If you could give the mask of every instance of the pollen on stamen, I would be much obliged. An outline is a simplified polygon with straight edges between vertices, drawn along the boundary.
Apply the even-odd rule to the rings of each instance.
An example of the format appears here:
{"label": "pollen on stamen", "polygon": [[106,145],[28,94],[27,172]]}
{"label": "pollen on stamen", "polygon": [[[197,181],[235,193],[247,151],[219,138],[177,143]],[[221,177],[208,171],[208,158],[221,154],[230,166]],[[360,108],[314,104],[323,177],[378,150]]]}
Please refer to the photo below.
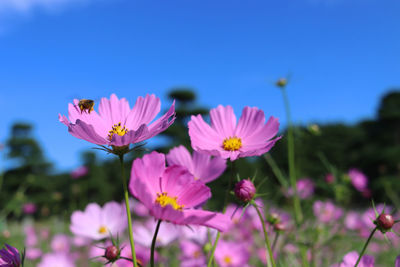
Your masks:
{"label": "pollen on stamen", "polygon": [[224,263],[229,264],[233,263],[232,262],[232,260],[230,256],[225,256],[224,259]]}
{"label": "pollen on stamen", "polygon": [[114,134],[116,134],[120,136],[123,136],[129,131],[125,126],[121,127],[121,122],[117,123],[119,124],[113,124],[115,125],[111,128],[113,129],[109,131],[108,137],[110,141],[111,141]]}
{"label": "pollen on stamen", "polygon": [[98,233],[100,234],[104,234],[107,233],[107,227],[103,226],[102,226],[98,229]]}
{"label": "pollen on stamen", "polygon": [[175,209],[180,211],[182,210],[184,206],[183,205],[179,205],[177,201],[177,197],[171,197],[165,192],[161,193],[157,193],[157,198],[155,202],[164,207],[168,205],[169,205]]}
{"label": "pollen on stamen", "polygon": [[223,145],[223,149],[227,151],[235,151],[239,150],[242,146],[242,142],[240,138],[236,137],[230,137],[225,139],[224,138]]}

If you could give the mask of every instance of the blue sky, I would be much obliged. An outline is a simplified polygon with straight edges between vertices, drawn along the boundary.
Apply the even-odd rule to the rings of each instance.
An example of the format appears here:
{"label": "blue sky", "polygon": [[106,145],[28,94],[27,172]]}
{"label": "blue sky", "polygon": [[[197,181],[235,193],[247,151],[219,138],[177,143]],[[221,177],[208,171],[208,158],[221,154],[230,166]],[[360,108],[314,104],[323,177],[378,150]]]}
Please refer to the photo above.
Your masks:
{"label": "blue sky", "polygon": [[115,93],[133,103],[139,95],[154,93],[161,98],[163,107],[170,105],[166,98],[167,90],[176,86],[190,86],[197,89],[200,104],[211,108],[220,104],[233,106],[238,116],[245,105],[258,106],[267,114],[279,117],[285,126],[285,117],[280,93],[272,84],[277,78],[292,73],[291,83],[288,88],[294,120],[299,123],[343,121],[349,123],[374,116],[379,98],[391,87],[400,86],[400,2],[395,0],[286,0],[276,1],[254,0],[249,1],[227,0],[167,0],[144,1],[130,0],[3,0],[0,4],[0,109],[1,115],[0,142],[5,142],[11,125],[16,120],[35,123],[35,135],[43,146],[47,157],[56,164],[57,170],[66,170],[79,165],[79,152],[94,146],[69,135],[65,126],[58,122],[58,113],[67,114],[67,102],[75,98],[97,99]]}

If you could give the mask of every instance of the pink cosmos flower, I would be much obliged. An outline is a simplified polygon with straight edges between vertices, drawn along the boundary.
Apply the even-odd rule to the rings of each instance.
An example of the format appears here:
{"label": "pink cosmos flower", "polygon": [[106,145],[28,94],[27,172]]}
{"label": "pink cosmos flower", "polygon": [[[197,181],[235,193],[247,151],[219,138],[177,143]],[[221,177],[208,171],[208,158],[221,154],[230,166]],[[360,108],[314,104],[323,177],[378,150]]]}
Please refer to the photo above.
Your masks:
{"label": "pink cosmos flower", "polygon": [[42,255],[42,250],[40,248],[28,247],[25,251],[25,258],[29,260],[35,260],[41,257]]}
{"label": "pink cosmos flower", "polygon": [[56,234],[53,238],[51,242],[51,247],[53,251],[53,252],[57,252],[68,253],[70,250],[71,243],[70,239],[67,235],[63,234]]}
{"label": "pink cosmos flower", "polygon": [[146,155],[141,159],[137,159],[133,162],[129,186],[130,192],[150,210],[150,214],[157,219],[171,222],[175,224],[184,225],[203,225],[223,231],[227,229],[229,222],[229,218],[223,214],[197,209],[196,208],[211,197],[210,189],[202,182],[195,179],[185,168],[176,165],[165,168],[165,158],[164,154],[153,152]]}
{"label": "pink cosmos flower", "polygon": [[21,260],[20,255],[17,249],[7,244],[5,244],[5,248],[1,249],[0,252],[0,266],[5,267],[17,267],[21,266]]}
{"label": "pink cosmos flower", "polygon": [[112,94],[110,99],[102,98],[99,107],[99,114],[95,111],[81,111],[78,105],[79,100],[75,99],[73,104],[69,104],[68,111],[69,119],[65,116],[59,115],[59,120],[68,127],[69,132],[76,137],[98,145],[104,145],[120,147],[126,146],[130,144],[139,143],[152,137],[167,129],[174,122],[174,102],[167,112],[163,116],[151,123],[160,110],[160,100],[154,95],[147,95],[144,97],[138,97],[136,103],[131,110],[128,101],[124,98],[118,99],[116,95]]}
{"label": "pink cosmos flower", "polygon": [[181,241],[180,246],[181,251],[182,253],[180,256],[180,267],[202,267],[207,265],[206,258],[203,251],[203,247],[197,243],[190,241],[188,241],[184,240],[186,241]]}
{"label": "pink cosmos flower", "polygon": [[[133,229],[133,234],[137,243],[145,247],[150,248],[152,240],[156,227],[156,223],[153,219],[149,219],[143,224],[136,222],[132,225]],[[179,232],[176,226],[168,223],[164,223],[160,225],[159,231],[157,237],[157,246],[166,246],[178,238]]]}
{"label": "pink cosmos flower", "polygon": [[75,266],[72,255],[61,253],[50,253],[44,255],[41,261],[37,266],[38,267],[51,267],[55,266],[60,267],[75,267]]}
{"label": "pink cosmos flower", "polygon": [[211,156],[206,154],[202,154],[196,151],[193,152],[193,158],[185,147],[181,145],[170,150],[166,157],[168,165],[178,165],[187,168],[190,173],[197,179],[205,183],[211,182],[219,177],[223,173],[226,168],[226,160],[219,157],[211,158]]}
{"label": "pink cosmos flower", "polygon": [[265,116],[263,111],[255,107],[245,107],[238,122],[231,106],[220,106],[210,111],[211,122],[211,126],[204,121],[201,115],[193,116],[188,124],[191,143],[194,150],[214,156],[219,156],[225,159],[229,158],[233,161],[240,157],[259,156],[269,151],[280,137],[272,139],[278,133],[279,127],[279,123],[277,118],[271,117],[265,124]]}
{"label": "pink cosmos flower", "polygon": [[70,229],[73,234],[84,237],[90,238],[94,240],[98,240],[112,236],[117,236],[117,234],[121,235],[123,231],[127,226],[126,219],[126,214],[124,208],[124,206],[116,202],[107,202],[102,209],[98,204],[94,203],[89,204],[86,208],[84,212],[80,211],[74,211],[71,217],[71,222]]}
{"label": "pink cosmos flower", "polygon": [[[299,198],[303,199],[307,199],[311,197],[313,194],[315,189],[314,182],[309,178],[301,178],[303,179],[299,179],[296,184],[297,188],[297,191]],[[294,193],[292,188],[289,188],[287,194],[291,197]]]}
{"label": "pink cosmos flower", "polygon": [[365,191],[367,188],[368,182],[368,178],[359,170],[355,168],[349,170],[348,175],[351,181],[351,182],[356,189],[357,190],[361,192]]}
{"label": "pink cosmos flower", "polygon": [[314,202],[313,206],[313,210],[314,214],[319,221],[323,223],[327,223],[334,222],[341,218],[343,214],[343,210],[341,208],[337,207],[330,201],[324,202],[318,200]]}
{"label": "pink cosmos flower", "polygon": [[27,247],[36,246],[38,242],[38,239],[36,234],[35,229],[32,225],[29,224],[24,227],[24,232],[26,237],[25,240],[25,244]]}
{"label": "pink cosmos flower", "polygon": [[86,175],[86,173],[87,175],[89,170],[88,167],[84,166],[81,166],[77,168],[70,173],[70,174],[73,179],[77,179]]}
{"label": "pink cosmos flower", "polygon": [[22,209],[24,214],[32,214],[36,212],[37,208],[35,204],[31,202],[28,202],[24,204],[23,205]]}
{"label": "pink cosmos flower", "polygon": [[241,267],[247,264],[251,254],[247,250],[247,246],[242,243],[238,242],[220,240],[216,249],[215,254],[215,259],[220,267]]}
{"label": "pink cosmos flower", "polygon": [[[359,256],[359,254],[355,251],[353,251],[348,253],[343,257],[343,261],[339,264],[339,267],[354,267],[356,263]],[[374,267],[374,259],[372,256],[368,255],[364,255],[361,259],[360,264],[359,262],[358,267]]]}

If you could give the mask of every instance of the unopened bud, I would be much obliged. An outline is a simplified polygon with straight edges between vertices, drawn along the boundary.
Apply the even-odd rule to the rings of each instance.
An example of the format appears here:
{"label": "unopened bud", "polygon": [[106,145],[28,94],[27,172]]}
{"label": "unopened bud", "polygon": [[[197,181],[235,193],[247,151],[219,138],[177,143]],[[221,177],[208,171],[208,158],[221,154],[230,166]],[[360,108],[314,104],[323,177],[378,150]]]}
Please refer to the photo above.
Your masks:
{"label": "unopened bud", "polygon": [[391,214],[381,213],[375,221],[376,226],[377,224],[378,229],[382,231],[382,232],[386,232],[390,230],[393,226],[395,222],[394,221],[393,217]]}
{"label": "unopened bud", "polygon": [[237,198],[245,202],[248,202],[252,200],[256,192],[256,189],[254,185],[249,179],[246,180],[242,180],[235,185],[234,192]]}
{"label": "unopened bud", "polygon": [[285,78],[281,78],[277,80],[276,85],[278,87],[282,88],[286,86],[287,84],[287,79]]}
{"label": "unopened bud", "polygon": [[120,252],[119,248],[113,245],[111,245],[106,248],[104,257],[111,262],[113,262],[120,258]]}
{"label": "unopened bud", "polygon": [[285,224],[284,224],[280,222],[275,224],[274,225],[274,230],[277,231],[285,231],[286,229],[286,228]]}
{"label": "unopened bud", "polygon": [[270,213],[267,219],[268,222],[272,225],[274,225],[280,222],[281,218],[280,218],[279,214],[278,214],[274,212]]}

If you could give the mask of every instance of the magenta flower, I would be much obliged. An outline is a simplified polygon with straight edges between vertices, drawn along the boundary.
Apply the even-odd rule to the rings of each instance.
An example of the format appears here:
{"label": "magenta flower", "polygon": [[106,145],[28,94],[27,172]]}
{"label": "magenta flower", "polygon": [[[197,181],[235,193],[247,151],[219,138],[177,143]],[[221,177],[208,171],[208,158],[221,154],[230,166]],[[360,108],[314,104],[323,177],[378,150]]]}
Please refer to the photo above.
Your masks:
{"label": "magenta flower", "polygon": [[36,212],[37,208],[35,204],[31,202],[26,202],[28,203],[23,204],[22,210],[24,214],[32,214]]}
{"label": "magenta flower", "polygon": [[279,123],[277,118],[271,117],[265,124],[265,116],[263,111],[255,107],[245,107],[238,122],[231,106],[220,106],[210,111],[211,122],[211,126],[204,121],[201,115],[193,116],[188,124],[191,143],[194,150],[214,156],[219,156],[225,159],[229,158],[233,161],[240,157],[259,156],[269,151],[280,137],[272,139],[278,133],[279,127]]}
{"label": "magenta flower", "polygon": [[5,248],[1,249],[0,252],[0,267],[17,267],[21,266],[21,260],[20,255],[17,249],[7,244],[5,244]]}
{"label": "magenta flower", "polygon": [[185,147],[181,145],[170,150],[166,157],[169,166],[178,165],[187,168],[190,173],[197,179],[205,183],[211,182],[219,177],[223,173],[226,168],[226,160],[219,157],[211,158],[210,155],[200,153],[196,151],[193,152],[193,158]]}
{"label": "magenta flower", "polygon": [[341,208],[337,207],[330,201],[324,202],[318,200],[314,202],[313,206],[313,210],[314,214],[319,221],[323,223],[328,223],[335,222],[342,217],[343,213],[343,211]]}
{"label": "magenta flower", "polygon": [[73,179],[77,179],[82,177],[88,174],[89,169],[87,169],[89,168],[85,166],[81,166],[77,168],[70,173],[70,174]]}
{"label": "magenta flower", "polygon": [[50,253],[44,255],[41,261],[37,266],[38,267],[55,267],[53,266],[62,267],[75,267],[74,261],[72,256],[70,254],[60,253]]}
{"label": "magenta flower", "polygon": [[220,267],[241,267],[247,264],[250,257],[250,255],[247,249],[247,246],[243,243],[238,242],[228,241],[221,240],[218,244],[215,254],[215,259]]}
{"label": "magenta flower", "polygon": [[154,152],[146,155],[141,159],[137,159],[133,162],[129,186],[130,192],[150,210],[150,214],[157,219],[168,221],[175,224],[184,225],[203,225],[223,231],[227,229],[229,222],[229,218],[223,214],[197,209],[196,208],[211,197],[210,189],[202,182],[195,179],[185,168],[176,165],[165,168],[165,154]]}
{"label": "magenta flower", "polygon": [[99,107],[99,113],[92,111],[91,112],[81,111],[78,105],[79,100],[75,99],[73,104],[69,104],[68,111],[69,119],[65,116],[59,115],[59,120],[68,127],[69,132],[76,137],[98,145],[103,145],[121,147],[131,144],[138,143],[148,139],[167,129],[174,122],[174,103],[170,108],[163,116],[151,123],[160,110],[160,100],[154,95],[147,95],[144,97],[138,97],[136,103],[131,110],[128,101],[124,98],[118,99],[116,95],[112,94],[110,99],[102,98]]}
{"label": "magenta flower", "polygon": [[[152,240],[156,227],[156,223],[154,219],[150,219],[143,223],[144,224],[137,222],[131,226],[133,226],[133,232],[137,243],[145,247],[150,248]],[[164,223],[160,225],[159,231],[157,237],[157,246],[166,246],[178,238],[179,234],[180,234],[176,225],[171,224],[167,223]]]}
{"label": "magenta flower", "polygon": [[[353,251],[348,253],[343,257],[343,261],[340,263],[339,267],[354,267],[356,263],[359,256],[359,254],[355,251]],[[374,267],[374,259],[372,256],[368,255],[363,255],[359,264],[358,263],[358,267]]]}
{"label": "magenta flower", "polygon": [[357,190],[361,192],[364,192],[367,188],[368,182],[368,178],[359,170],[354,168],[349,170],[348,175],[351,181],[351,182],[356,189]]}
{"label": "magenta flower", "polygon": [[203,247],[197,243],[191,241],[187,241],[185,240],[180,242],[180,248],[182,253],[180,256],[180,267],[202,267],[207,265],[206,258],[203,251]]}
{"label": "magenta flower", "polygon": [[29,260],[35,260],[41,257],[42,255],[42,250],[40,248],[28,247],[25,251],[25,258]]}
{"label": "magenta flower", "polygon": [[[314,182],[309,178],[301,178],[303,179],[299,179],[296,184],[298,196],[302,199],[306,199],[310,198],[313,194],[315,189]],[[292,188],[289,188],[287,193],[288,193],[289,196],[292,196],[294,193]]]}
{"label": "magenta flower", "polygon": [[116,236],[122,233],[127,226],[126,219],[126,214],[124,208],[124,206],[116,202],[110,202],[105,204],[102,209],[98,204],[94,203],[89,204],[86,208],[84,212],[80,211],[74,211],[71,217],[71,222],[70,229],[73,234],[84,237],[90,238],[94,240],[98,240],[112,236]]}

